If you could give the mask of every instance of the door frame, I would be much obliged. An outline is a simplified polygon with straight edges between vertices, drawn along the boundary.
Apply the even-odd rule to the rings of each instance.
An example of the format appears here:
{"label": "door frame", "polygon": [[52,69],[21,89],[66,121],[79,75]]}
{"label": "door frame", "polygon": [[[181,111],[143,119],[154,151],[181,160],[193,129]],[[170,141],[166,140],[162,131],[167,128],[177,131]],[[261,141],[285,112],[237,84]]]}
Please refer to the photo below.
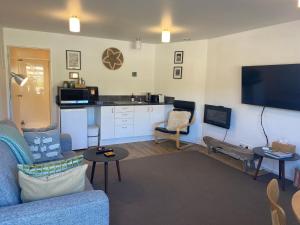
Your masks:
{"label": "door frame", "polygon": [[53,104],[56,103],[52,101],[53,97],[53,92],[52,88],[53,84],[52,73],[52,53],[50,48],[39,48],[37,47],[23,46],[7,45],[5,49],[6,53],[6,57],[5,58],[7,67],[6,72],[6,78],[7,78],[6,82],[7,92],[8,113],[8,117],[11,121],[13,118],[13,114],[12,99],[12,95],[10,71],[11,66],[10,63],[10,52],[11,48],[19,48],[37,50],[44,50],[49,52],[48,66],[49,68],[49,98],[50,121],[50,125],[53,124]]}

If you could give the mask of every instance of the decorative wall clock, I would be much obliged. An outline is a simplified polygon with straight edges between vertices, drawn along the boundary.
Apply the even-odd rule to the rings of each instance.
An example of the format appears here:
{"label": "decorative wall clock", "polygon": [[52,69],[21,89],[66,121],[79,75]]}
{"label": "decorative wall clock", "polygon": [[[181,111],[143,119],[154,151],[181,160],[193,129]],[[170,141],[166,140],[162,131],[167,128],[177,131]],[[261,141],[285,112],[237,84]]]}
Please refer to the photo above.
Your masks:
{"label": "decorative wall clock", "polygon": [[108,48],[103,52],[102,59],[103,64],[109,69],[111,70],[115,70],[119,69],[122,65],[124,61],[124,58],[122,53],[119,49],[115,48]]}

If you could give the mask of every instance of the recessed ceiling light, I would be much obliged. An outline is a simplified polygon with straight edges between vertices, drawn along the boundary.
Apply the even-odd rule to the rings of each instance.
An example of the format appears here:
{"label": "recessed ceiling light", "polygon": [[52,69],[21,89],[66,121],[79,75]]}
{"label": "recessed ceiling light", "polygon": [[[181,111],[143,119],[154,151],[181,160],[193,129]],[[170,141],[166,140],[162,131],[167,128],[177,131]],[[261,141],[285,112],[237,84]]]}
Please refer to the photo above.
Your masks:
{"label": "recessed ceiling light", "polygon": [[166,30],[163,30],[162,33],[161,42],[164,43],[169,43],[170,41],[170,34],[171,36],[170,31]]}
{"label": "recessed ceiling light", "polygon": [[69,18],[69,28],[70,32],[80,32],[80,21],[78,17],[74,16],[73,16]]}

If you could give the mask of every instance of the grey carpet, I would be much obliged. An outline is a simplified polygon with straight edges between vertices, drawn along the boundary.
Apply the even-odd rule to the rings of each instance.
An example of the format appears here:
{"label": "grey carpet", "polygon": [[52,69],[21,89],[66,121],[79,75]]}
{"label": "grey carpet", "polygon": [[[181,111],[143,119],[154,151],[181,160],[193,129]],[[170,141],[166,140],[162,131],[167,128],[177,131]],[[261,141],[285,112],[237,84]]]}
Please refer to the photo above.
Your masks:
{"label": "grey carpet", "polygon": [[[200,153],[199,152],[182,152],[123,161],[120,162],[121,170],[123,181],[118,183],[115,165],[112,163],[109,168],[110,225],[236,225],[271,225],[271,221],[269,213],[269,207],[266,197],[266,186],[272,175],[260,176],[256,182],[250,176],[223,164]],[[289,225],[297,224],[296,220],[293,215],[290,203],[292,194],[296,191],[289,181],[286,192],[281,192],[280,203],[286,211]],[[103,169],[102,165],[97,165],[95,176],[94,185],[95,189],[103,189]]]}

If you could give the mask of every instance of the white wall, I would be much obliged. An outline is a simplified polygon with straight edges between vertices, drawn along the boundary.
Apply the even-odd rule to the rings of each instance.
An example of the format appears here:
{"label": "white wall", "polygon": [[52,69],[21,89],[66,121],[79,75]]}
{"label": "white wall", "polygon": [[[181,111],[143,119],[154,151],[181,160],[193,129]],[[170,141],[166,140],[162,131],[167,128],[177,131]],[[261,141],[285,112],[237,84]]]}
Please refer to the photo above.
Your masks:
{"label": "white wall", "polygon": [[[208,57],[206,87],[206,103],[218,105],[224,105],[233,109],[232,122],[232,126],[228,133],[227,141],[238,144],[242,143],[252,146],[258,146],[265,145],[265,139],[260,124],[260,115],[262,107],[241,104],[241,66],[246,65],[260,65],[277,64],[300,63],[300,29],[299,31],[300,21],[273,26],[218,38],[212,39],[208,41]],[[300,112],[296,111],[268,108],[265,111],[264,119],[265,129],[269,136],[270,142],[281,139],[286,139],[290,143],[297,145],[297,152],[300,153]],[[222,139],[226,130],[204,124],[204,135],[209,135]],[[299,161],[296,163],[287,163],[287,171],[288,178],[293,178],[294,171],[293,169],[296,165],[300,165]],[[267,161],[263,165],[272,170],[277,170],[278,166],[276,161]]]}
{"label": "white wall", "polygon": [[[186,42],[166,44],[160,44],[156,46],[156,51],[155,88],[155,92],[173,96],[179,100],[188,100],[196,102],[196,122],[191,128],[191,132],[185,139],[196,143],[200,143],[202,134],[202,130],[201,121],[204,101],[205,91],[206,66],[207,62],[207,41],[195,41],[191,42]],[[184,51],[184,61],[182,65],[178,64],[174,64],[174,51]],[[173,66],[183,66],[183,75],[182,79],[173,79]]]}
{"label": "white wall", "polygon": [[[138,94],[154,91],[154,68],[155,46],[151,44],[143,44],[141,50],[136,50],[131,48],[131,43],[126,41],[120,41],[108,39],[93,38],[74,35],[70,35],[42,32],[4,28],[4,43],[6,52],[8,46],[50,49],[51,53],[51,77],[53,96],[52,95],[53,103],[52,115],[54,123],[56,120],[56,107],[54,103],[54,99],[57,91],[57,86],[61,84],[63,80],[68,80],[69,72],[66,68],[66,50],[81,50],[82,68],[79,72],[81,77],[86,80],[86,84],[92,86],[99,86],[100,94],[129,94],[133,93]],[[113,71],[107,69],[102,63],[102,54],[105,49],[111,47],[116,47],[122,51],[124,58],[124,64],[119,70]],[[136,78],[131,76],[131,72],[139,72]]]}
{"label": "white wall", "polygon": [[6,79],[4,65],[3,39],[3,29],[4,28],[0,27],[0,120],[3,119],[7,118],[7,105],[6,88]]}

